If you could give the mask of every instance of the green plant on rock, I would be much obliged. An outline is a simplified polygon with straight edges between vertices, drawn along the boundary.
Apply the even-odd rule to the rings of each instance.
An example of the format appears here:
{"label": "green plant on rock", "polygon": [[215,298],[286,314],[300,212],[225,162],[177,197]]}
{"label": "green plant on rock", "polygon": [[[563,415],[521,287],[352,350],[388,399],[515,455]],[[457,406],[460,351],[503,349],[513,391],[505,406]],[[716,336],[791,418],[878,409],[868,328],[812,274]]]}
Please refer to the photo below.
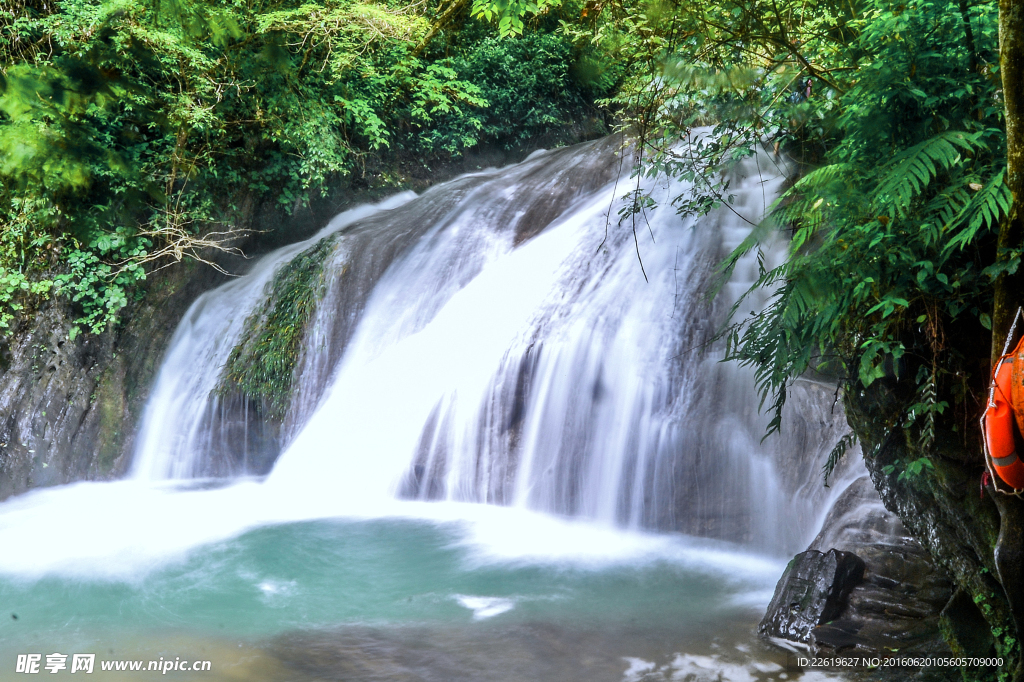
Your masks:
{"label": "green plant on rock", "polygon": [[923,473],[928,470],[933,470],[934,466],[927,457],[921,457],[915,460],[903,463],[898,459],[892,464],[883,466],[881,470],[885,475],[890,475],[900,470],[897,480],[902,481],[920,476]]}
{"label": "green plant on rock", "polygon": [[335,251],[335,242],[328,236],[278,269],[268,289],[269,295],[265,305],[259,306],[245,321],[240,343],[233,349],[225,365],[222,378],[214,393],[222,397],[240,396],[261,406],[263,418],[280,422],[286,414],[292,395],[295,371],[309,323],[326,288],[325,263]]}

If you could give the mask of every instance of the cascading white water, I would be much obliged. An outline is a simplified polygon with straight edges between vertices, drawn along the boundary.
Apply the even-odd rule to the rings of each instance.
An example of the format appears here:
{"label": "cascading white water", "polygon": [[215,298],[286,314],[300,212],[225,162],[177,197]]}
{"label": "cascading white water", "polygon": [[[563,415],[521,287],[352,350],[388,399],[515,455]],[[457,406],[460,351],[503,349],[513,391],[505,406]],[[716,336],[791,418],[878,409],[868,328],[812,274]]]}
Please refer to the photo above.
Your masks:
{"label": "cascading white water", "polygon": [[151,480],[186,478],[196,474],[197,462],[211,447],[214,434],[205,427],[209,413],[217,410],[219,401],[214,391],[219,379],[219,370],[225,363],[243,331],[245,320],[260,302],[265,288],[278,267],[321,239],[379,211],[397,207],[416,196],[406,191],[375,206],[362,206],[340,214],[312,238],[281,248],[257,262],[248,274],[200,296],[190,308],[176,330],[158,375],[142,419],[139,442],[132,465],[132,477]]}
{"label": "cascading white water", "polygon": [[[711,305],[706,294],[718,260],[747,234],[783,182],[776,158],[753,156],[733,172],[733,205],[693,224],[680,219],[668,206],[686,186],[663,178],[644,182],[662,208],[622,222],[617,215],[628,178],[609,140],[537,155],[517,167],[467,176],[410,201],[405,195],[378,207],[342,215],[313,240],[268,255],[249,275],[199,299],[172,341],[146,413],[133,472],[140,478],[181,478],[200,474],[218,433],[209,416],[219,408],[212,389],[249,313],[258,306],[276,267],[329,233],[336,243],[328,289],[306,340],[285,432],[289,443],[263,486],[275,495],[345,498],[348,509],[394,497],[493,503],[597,519],[620,525],[659,528],[742,541],[763,550],[792,552],[812,534],[829,491],[821,489],[817,464],[842,432],[841,414],[831,415],[826,388],[802,381],[792,390],[783,436],[760,443],[764,428],[748,373],[721,365],[706,345],[729,300]],[[725,299],[748,287],[758,266],[753,256],[738,267]]]}

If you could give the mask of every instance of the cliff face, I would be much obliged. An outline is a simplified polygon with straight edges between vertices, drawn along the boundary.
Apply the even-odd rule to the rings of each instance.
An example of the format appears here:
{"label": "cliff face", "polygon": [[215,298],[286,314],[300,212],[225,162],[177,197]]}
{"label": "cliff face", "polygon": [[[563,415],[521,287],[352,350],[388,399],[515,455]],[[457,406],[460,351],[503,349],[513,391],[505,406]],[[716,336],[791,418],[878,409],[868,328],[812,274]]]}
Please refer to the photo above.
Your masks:
{"label": "cliff face", "polygon": [[[1004,670],[1013,670],[1019,659],[1019,645],[1006,591],[998,578],[995,556],[1000,530],[1000,517],[991,483],[983,489],[981,483],[984,467],[980,445],[971,446],[977,435],[968,429],[966,440],[962,430],[974,425],[961,425],[959,432],[940,428],[928,453],[908,438],[902,427],[887,427],[891,414],[898,414],[899,387],[893,380],[878,382],[861,394],[845,396],[848,420],[861,440],[870,477],[886,508],[896,514],[937,563],[949,573],[958,589],[941,613],[942,630],[955,655],[1002,656],[1005,661]],[[934,468],[900,478],[906,463],[914,461],[926,455]],[[964,669],[967,678],[980,678],[994,675],[994,670]]]}
{"label": "cliff face", "polygon": [[66,305],[50,301],[29,320],[23,322],[3,348],[3,370],[0,381],[0,499],[32,488],[80,480],[113,478],[123,475],[128,469],[135,424],[144,402],[147,388],[175,326],[193,298],[224,278],[211,268],[190,264],[164,270],[148,281],[145,303],[131,305],[128,324],[99,335],[82,335],[74,343],[67,338],[73,314]]}

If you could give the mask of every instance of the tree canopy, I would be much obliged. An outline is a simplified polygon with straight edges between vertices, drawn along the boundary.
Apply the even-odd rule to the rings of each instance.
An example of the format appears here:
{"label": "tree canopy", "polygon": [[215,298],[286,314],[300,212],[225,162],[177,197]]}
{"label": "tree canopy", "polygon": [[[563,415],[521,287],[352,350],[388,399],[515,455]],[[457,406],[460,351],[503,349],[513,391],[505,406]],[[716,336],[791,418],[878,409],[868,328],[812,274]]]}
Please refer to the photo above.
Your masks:
{"label": "tree canopy", "polygon": [[[1021,244],[1011,244],[997,252],[998,233],[1014,203],[1006,181],[1007,148],[999,64],[998,8],[995,2],[878,0],[781,3],[771,0],[724,0],[713,2],[614,2],[591,4],[578,23],[562,25],[566,34],[604,46],[621,64],[625,77],[607,101],[638,134],[637,173],[669,172],[693,180],[692,192],[675,200],[679,212],[702,214],[731,201],[721,168],[761,149],[784,150],[802,166],[793,183],[773,207],[770,217],[725,263],[725,272],[778,226],[788,230],[790,257],[782,266],[762,269],[754,288],[773,291],[769,307],[742,317],[739,305],[727,331],[728,357],[754,367],[762,397],[775,414],[770,428],[778,429],[788,383],[811,370],[837,377],[847,392],[858,393],[884,377],[895,378],[909,388],[904,407],[887,427],[902,429],[924,446],[932,442],[940,415],[967,440],[986,395],[995,282],[1019,267]],[[644,211],[651,199],[637,193],[628,197],[623,213]],[[714,136],[688,143],[690,129],[697,124],[714,124]],[[854,437],[841,441],[825,466],[826,478]]]}
{"label": "tree canopy", "polygon": [[510,144],[564,124],[589,112],[595,97],[605,94],[612,84],[578,67],[591,53],[558,32],[554,16],[519,41],[503,41],[488,23],[471,20],[465,6],[454,23],[442,24],[446,9],[396,1],[328,0],[316,3],[293,0],[15,0],[0,10],[0,328],[9,328],[15,317],[47,296],[67,296],[81,313],[73,331],[100,331],[115,320],[150,269],[186,258],[201,258],[205,248],[231,246],[234,209],[245,192],[272,199],[288,209],[322,191],[339,177],[360,172],[368,156],[401,150],[423,157],[453,156],[479,143]]}

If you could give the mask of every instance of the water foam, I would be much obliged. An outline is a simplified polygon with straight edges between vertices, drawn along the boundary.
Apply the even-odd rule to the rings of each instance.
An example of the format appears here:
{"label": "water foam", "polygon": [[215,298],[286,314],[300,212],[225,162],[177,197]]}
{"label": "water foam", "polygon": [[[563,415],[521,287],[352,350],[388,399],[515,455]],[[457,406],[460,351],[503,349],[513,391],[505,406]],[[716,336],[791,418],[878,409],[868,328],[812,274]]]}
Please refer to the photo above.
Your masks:
{"label": "water foam", "polygon": [[[524,509],[460,503],[433,503],[393,500],[367,506],[336,498],[332,501],[278,497],[257,480],[211,489],[184,489],[180,486],[129,480],[109,483],[84,483],[33,492],[0,505],[0,547],[20,548],[0,554],[0,574],[33,581],[49,575],[137,583],[156,570],[184,561],[197,549],[229,540],[257,527],[331,518],[358,522],[386,518],[407,519],[442,525],[453,532],[466,570],[495,565],[536,565],[601,570],[616,566],[643,566],[661,562],[700,573],[728,576],[738,586],[761,591],[775,579],[783,564],[728,545],[682,536],[633,532],[586,520],[562,518]],[[288,585],[268,584],[259,588],[268,597]]]}

